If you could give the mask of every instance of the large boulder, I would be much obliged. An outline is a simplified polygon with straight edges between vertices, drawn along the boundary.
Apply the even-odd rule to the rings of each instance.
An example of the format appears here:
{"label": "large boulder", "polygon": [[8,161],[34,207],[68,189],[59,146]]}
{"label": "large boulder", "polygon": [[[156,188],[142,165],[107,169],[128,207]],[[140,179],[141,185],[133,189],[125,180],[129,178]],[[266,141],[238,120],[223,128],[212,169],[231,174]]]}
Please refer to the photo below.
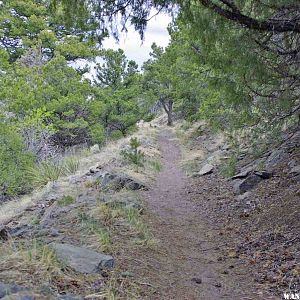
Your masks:
{"label": "large boulder", "polygon": [[68,244],[54,243],[50,243],[50,248],[54,250],[59,260],[63,262],[68,266],[80,273],[87,274],[92,274],[101,273],[102,270],[109,269],[113,268],[115,264],[114,258],[112,256],[103,254],[84,248],[75,246]]}
{"label": "large boulder", "polygon": [[254,188],[259,182],[263,180],[263,178],[254,174],[252,174],[250,175],[244,179],[240,180],[235,180],[234,186],[233,186],[235,195],[236,194],[242,194]]}

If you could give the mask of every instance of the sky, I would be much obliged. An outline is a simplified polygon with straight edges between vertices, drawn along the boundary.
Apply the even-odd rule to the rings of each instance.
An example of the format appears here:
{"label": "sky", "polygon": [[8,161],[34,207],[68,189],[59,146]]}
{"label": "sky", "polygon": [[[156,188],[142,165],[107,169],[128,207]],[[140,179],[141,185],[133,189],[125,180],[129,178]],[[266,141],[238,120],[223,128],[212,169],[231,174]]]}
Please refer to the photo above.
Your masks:
{"label": "sky", "polygon": [[[142,41],[138,33],[131,27],[129,27],[127,33],[120,33],[119,42],[118,42],[112,37],[105,39],[103,43],[103,48],[108,49],[112,49],[116,50],[119,48],[123,49],[128,59],[136,61],[141,68],[143,63],[150,58],[149,54],[151,51],[151,45],[155,42],[158,46],[165,47],[168,45],[170,38],[167,29],[168,24],[173,20],[168,15],[164,14],[160,14],[150,19],[148,23],[144,38],[144,41]],[[95,59],[96,62],[88,62],[80,59],[70,65],[76,68],[79,67],[83,67],[88,64],[90,71],[84,75],[84,78],[87,78],[91,80],[95,79],[95,70],[96,63],[102,62],[100,57]]]}
{"label": "sky", "polygon": [[102,47],[116,49],[120,48],[124,50],[126,55],[129,59],[134,60],[141,66],[149,57],[149,53],[151,50],[151,46],[154,41],[158,46],[166,47],[169,42],[169,35],[167,29],[168,24],[171,22],[171,18],[167,15],[161,14],[154,17],[149,21],[145,34],[145,38],[143,42],[141,40],[139,35],[133,28],[129,28],[128,33],[121,33],[119,44],[112,38],[105,39]]}

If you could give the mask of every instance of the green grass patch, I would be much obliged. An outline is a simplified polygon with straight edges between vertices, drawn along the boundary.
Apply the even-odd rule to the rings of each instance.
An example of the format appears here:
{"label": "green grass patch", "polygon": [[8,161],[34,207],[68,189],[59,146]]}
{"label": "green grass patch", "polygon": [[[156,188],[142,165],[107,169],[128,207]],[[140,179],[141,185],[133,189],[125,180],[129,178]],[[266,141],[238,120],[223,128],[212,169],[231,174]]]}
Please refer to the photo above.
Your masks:
{"label": "green grass patch", "polygon": [[63,207],[63,206],[67,206],[73,204],[75,202],[75,198],[69,195],[64,195],[62,198],[57,201],[57,205]]}

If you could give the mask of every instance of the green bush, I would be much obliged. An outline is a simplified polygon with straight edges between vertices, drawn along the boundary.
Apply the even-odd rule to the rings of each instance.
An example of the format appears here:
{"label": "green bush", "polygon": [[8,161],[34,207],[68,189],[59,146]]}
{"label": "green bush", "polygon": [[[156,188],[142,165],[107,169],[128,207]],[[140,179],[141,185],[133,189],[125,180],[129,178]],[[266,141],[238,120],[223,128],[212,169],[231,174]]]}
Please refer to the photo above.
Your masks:
{"label": "green bush", "polygon": [[17,133],[15,129],[8,124],[2,122],[0,128],[0,196],[4,196],[7,197],[25,193],[29,191],[31,186],[29,178],[24,174],[28,168],[33,166],[34,161],[33,156],[25,151],[23,143],[21,136]]}
{"label": "green bush", "polygon": [[100,124],[96,124],[92,126],[91,125],[90,130],[89,128],[90,132],[91,140],[92,144],[103,144],[103,143],[105,140],[105,131],[104,127]]}
{"label": "green bush", "polygon": [[123,136],[122,132],[118,130],[115,130],[111,132],[110,137],[112,140],[117,140],[123,137]]}
{"label": "green bush", "polygon": [[145,156],[143,152],[142,151],[138,149],[141,145],[138,139],[136,137],[130,139],[130,149],[121,151],[121,153],[125,159],[134,164],[138,167],[143,167],[144,165],[145,160]]}

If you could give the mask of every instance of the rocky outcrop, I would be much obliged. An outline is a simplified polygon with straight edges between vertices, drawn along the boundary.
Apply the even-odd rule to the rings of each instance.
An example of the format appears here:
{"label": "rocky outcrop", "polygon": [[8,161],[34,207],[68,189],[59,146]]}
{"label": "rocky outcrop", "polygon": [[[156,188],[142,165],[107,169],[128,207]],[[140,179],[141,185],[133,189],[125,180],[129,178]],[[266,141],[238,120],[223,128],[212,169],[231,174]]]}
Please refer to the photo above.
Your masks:
{"label": "rocky outcrop", "polygon": [[54,250],[59,260],[76,271],[80,273],[87,274],[93,274],[100,273],[104,270],[113,268],[115,264],[114,258],[111,256],[96,252],[85,248],[74,246],[69,244],[51,243],[50,248]]}
{"label": "rocky outcrop", "polygon": [[121,188],[126,188],[130,190],[134,190],[147,189],[145,185],[141,182],[133,178],[132,178],[125,174],[118,174],[106,172],[100,171],[102,170],[95,168],[93,168],[89,170],[89,172],[84,176],[86,176],[92,180],[96,180],[100,182],[99,185],[100,183],[101,188],[109,188],[117,191],[123,189]]}
{"label": "rocky outcrop", "polygon": [[258,183],[265,179],[268,179],[272,177],[272,173],[265,171],[257,171],[253,170],[251,167],[244,170],[231,178],[234,182],[233,185],[234,193],[238,195],[246,192],[252,189],[257,186]]}

